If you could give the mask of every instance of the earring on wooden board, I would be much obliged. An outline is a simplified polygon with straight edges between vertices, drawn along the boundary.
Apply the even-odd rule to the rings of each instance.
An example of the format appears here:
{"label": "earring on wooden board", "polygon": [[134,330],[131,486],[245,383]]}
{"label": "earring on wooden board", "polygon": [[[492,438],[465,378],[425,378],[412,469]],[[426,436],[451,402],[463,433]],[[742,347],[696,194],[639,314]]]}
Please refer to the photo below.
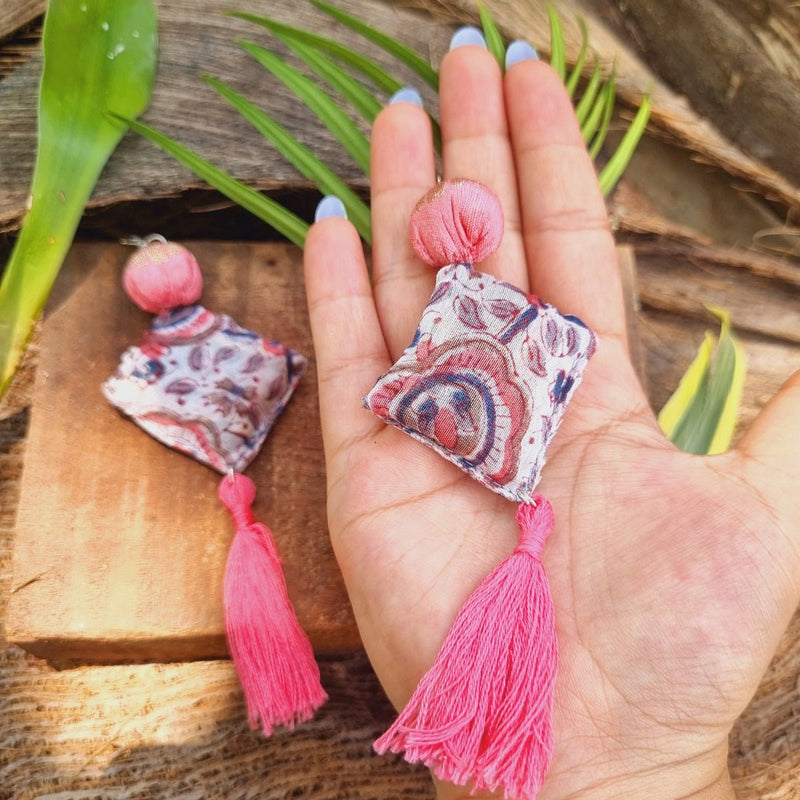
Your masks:
{"label": "earring on wooden board", "polygon": [[269,735],[277,725],[289,727],[308,719],[326,699],[310,643],[292,608],[272,533],[264,523],[255,520],[251,507],[255,497],[255,485],[242,472],[253,461],[308,365],[302,354],[241,327],[226,314],[214,313],[199,304],[204,284],[199,266],[191,251],[158,235],[127,241],[139,247],[126,263],[122,281],[126,293],[142,309],[157,316],[138,344],[125,350],[115,373],[101,387],[108,401],[158,441],[223,474],[217,495],[234,520],[235,532],[226,561],[223,594],[227,642],[244,693],[250,725]]}

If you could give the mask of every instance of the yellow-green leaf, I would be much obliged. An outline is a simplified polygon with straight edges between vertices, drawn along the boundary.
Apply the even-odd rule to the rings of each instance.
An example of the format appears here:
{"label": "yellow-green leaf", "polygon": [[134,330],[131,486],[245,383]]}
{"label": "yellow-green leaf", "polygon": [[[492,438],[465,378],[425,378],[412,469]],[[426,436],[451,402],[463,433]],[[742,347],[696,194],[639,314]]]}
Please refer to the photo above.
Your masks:
{"label": "yellow-green leaf", "polygon": [[720,332],[718,340],[708,331],[696,356],[681,380],[677,389],[659,414],[658,421],[665,434],[682,450],[697,454],[723,453],[729,446],[735,427],[745,374],[745,361],[743,349],[732,335],[729,315],[722,309],[707,307],[720,321]]}

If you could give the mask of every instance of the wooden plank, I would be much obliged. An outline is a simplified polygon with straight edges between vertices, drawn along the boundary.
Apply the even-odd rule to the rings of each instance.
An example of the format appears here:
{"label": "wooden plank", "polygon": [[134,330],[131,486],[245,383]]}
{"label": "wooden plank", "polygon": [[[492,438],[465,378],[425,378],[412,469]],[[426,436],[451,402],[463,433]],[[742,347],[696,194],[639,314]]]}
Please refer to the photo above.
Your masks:
{"label": "wooden plank", "polygon": [[[80,244],[73,248],[54,292],[43,332],[17,522],[13,583],[6,624],[8,638],[42,657],[107,662],[130,659],[182,660],[226,655],[219,588],[233,526],[215,496],[219,475],[156,442],[116,412],[103,398],[98,386],[114,370],[122,349],[137,341],[151,318],[128,301],[119,284],[120,269],[131,249],[110,244]],[[324,469],[316,399],[316,379],[312,357],[310,369],[248,472],[259,488],[254,512],[272,527],[297,613],[318,651],[359,647],[359,640],[327,536]],[[204,268],[207,307],[229,313],[239,322],[312,356],[299,250],[291,246],[197,242],[188,244]]]}
{"label": "wooden plank", "polygon": [[[266,191],[307,189],[311,186],[199,76],[206,73],[221,79],[265,109],[354,186],[365,189],[368,182],[337,141],[289,90],[235,43],[240,39],[248,39],[285,56],[288,50],[262,27],[229,16],[226,12],[239,11],[274,17],[285,23],[330,36],[369,55],[403,81],[417,86],[420,79],[390,56],[307,3],[265,3],[260,0],[198,0],[187,5],[186,0],[156,0],[159,17],[159,65],[151,104],[143,119],[233,174]],[[37,54],[0,84],[0,230],[16,228],[24,214],[34,162],[36,139],[36,106],[42,58]],[[96,188],[90,208],[127,200],[142,200],[175,195],[179,190],[206,185],[146,139],[129,133],[109,161]],[[447,47],[452,28],[412,10],[392,7],[388,2],[376,0],[337,0],[338,6],[377,27],[400,36],[410,47],[437,60]],[[434,94],[420,87],[430,109],[437,109]]]}
{"label": "wooden plank", "polygon": [[0,40],[11,35],[44,13],[46,6],[45,0],[4,0],[0,5]]}

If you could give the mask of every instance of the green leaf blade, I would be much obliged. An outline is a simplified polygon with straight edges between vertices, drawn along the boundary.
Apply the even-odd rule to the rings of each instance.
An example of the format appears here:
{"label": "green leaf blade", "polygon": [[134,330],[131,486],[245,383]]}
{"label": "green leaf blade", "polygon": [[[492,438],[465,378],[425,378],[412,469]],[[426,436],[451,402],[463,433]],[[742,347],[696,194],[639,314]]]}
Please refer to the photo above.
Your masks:
{"label": "green leaf blade", "polygon": [[599,64],[596,61],[591,76],[580,99],[575,107],[576,116],[580,125],[583,126],[593,106],[601,84],[602,78],[602,72]]}
{"label": "green leaf blade", "polygon": [[362,36],[380,47],[417,73],[425,82],[433,88],[438,90],[438,73],[429,63],[416,52],[399,41],[376,29],[340,9],[321,0],[308,0],[312,5],[353,30]]}
{"label": "green leaf blade", "polygon": [[563,82],[566,76],[566,64],[565,45],[563,31],[558,13],[554,7],[548,3],[547,10],[550,26],[551,54],[551,65]]}
{"label": "green leaf blade", "polygon": [[484,35],[488,48],[499,64],[501,71],[505,71],[505,58],[506,50],[502,35],[488,9],[482,2],[478,5],[480,19]]}
{"label": "green leaf blade", "polygon": [[377,87],[391,95],[400,89],[403,84],[392,76],[376,62],[336,41],[271,19],[253,14],[240,12],[231,12],[231,16],[245,20],[265,28],[281,38],[294,40],[306,44],[359,71]]}
{"label": "green leaf blade", "polygon": [[309,228],[308,224],[276,202],[236,179],[166,135],[142,123],[131,120],[125,120],[132,130],[147,138],[167,152],[224,195],[268,224],[296,245],[302,248]]}
{"label": "green leaf blade", "polygon": [[371,242],[370,212],[368,206],[330,169],[288,131],[270,116],[218,79],[205,75],[204,80],[240,113],[257,130],[274,145],[285,158],[297,168],[300,173],[314,182],[323,194],[334,194],[341,199],[351,220],[361,236],[367,243]]}
{"label": "green leaf blade", "polygon": [[309,79],[269,51],[251,42],[241,41],[240,46],[297,95],[317,116],[340,142],[366,176],[370,173],[370,148],[366,138],[338,104]]}
{"label": "green leaf blade", "polygon": [[583,18],[579,18],[578,21],[581,31],[582,41],[578,57],[574,66],[566,82],[566,87],[570,98],[574,97],[588,53],[588,43],[589,39],[587,26]]}
{"label": "green leaf blade", "polygon": [[36,317],[41,311],[70,246],[87,201],[102,170],[125,131],[125,126],[105,113],[111,109],[132,118],[140,115],[149,103],[156,68],[157,16],[151,0],[86,0],[78,7],[68,0],[51,0],[45,19],[43,35],[44,63],[39,97],[37,157],[32,182],[32,203],[0,284],[0,395],[5,391],[15,371]]}
{"label": "green leaf blade", "polygon": [[365,120],[371,124],[384,105],[379,100],[343,69],[326,58],[311,46],[290,37],[278,37],[283,39],[286,45],[298,55],[305,63],[335,91],[352,104],[355,109]]}
{"label": "green leaf blade", "polygon": [[600,172],[599,181],[602,193],[608,195],[621,177],[630,161],[646,128],[650,113],[651,105],[650,95],[645,95],[639,108],[633,120],[626,131],[621,142],[609,160]]}
{"label": "green leaf blade", "polygon": [[590,148],[590,155],[592,159],[595,159],[599,153],[606,138],[610,125],[613,114],[616,93],[615,89],[616,71],[615,66],[611,75],[604,89],[604,108],[599,129],[593,139]]}

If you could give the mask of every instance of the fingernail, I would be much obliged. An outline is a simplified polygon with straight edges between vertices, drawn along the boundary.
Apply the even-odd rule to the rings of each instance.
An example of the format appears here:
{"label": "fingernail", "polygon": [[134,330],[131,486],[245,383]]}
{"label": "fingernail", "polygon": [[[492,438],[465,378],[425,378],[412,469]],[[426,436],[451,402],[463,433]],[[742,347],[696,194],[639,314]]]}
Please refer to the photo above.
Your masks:
{"label": "fingernail", "polygon": [[423,107],[423,101],[418,91],[411,87],[403,87],[393,94],[389,101],[389,105],[391,105],[404,102],[413,104],[419,107]]}
{"label": "fingernail", "polygon": [[327,218],[335,217],[347,219],[347,214],[343,203],[336,195],[328,195],[323,197],[316,207],[314,221],[317,222]]}
{"label": "fingernail", "polygon": [[471,26],[466,26],[457,30],[452,36],[449,49],[452,50],[462,46],[471,45],[487,48],[486,41],[482,33],[478,28]]}
{"label": "fingernail", "polygon": [[505,66],[507,71],[512,66],[524,60],[538,60],[539,57],[537,52],[527,41],[521,40],[517,40],[510,43],[507,49],[505,57]]}

